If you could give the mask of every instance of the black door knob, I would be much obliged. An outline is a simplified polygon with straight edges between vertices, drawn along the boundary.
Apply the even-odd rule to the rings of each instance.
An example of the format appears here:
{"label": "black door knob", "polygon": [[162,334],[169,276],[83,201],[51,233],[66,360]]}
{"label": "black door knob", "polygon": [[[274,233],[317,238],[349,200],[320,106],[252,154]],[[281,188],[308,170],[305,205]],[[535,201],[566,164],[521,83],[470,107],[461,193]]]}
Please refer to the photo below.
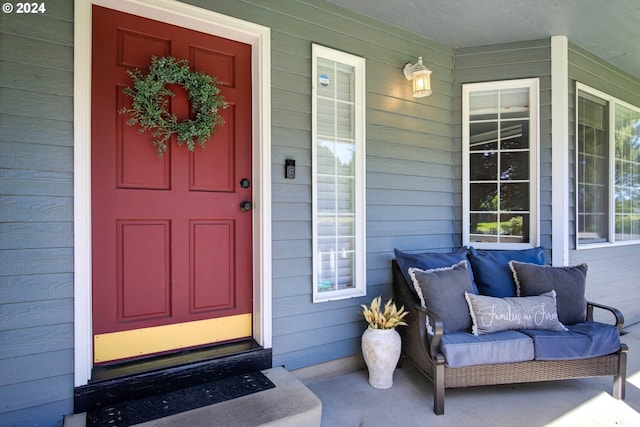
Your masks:
{"label": "black door knob", "polygon": [[247,201],[242,201],[240,205],[241,210],[246,212],[251,210],[252,206],[251,202]]}
{"label": "black door knob", "polygon": [[250,180],[246,178],[245,178],[240,181],[240,186],[243,188],[249,188],[250,186]]}

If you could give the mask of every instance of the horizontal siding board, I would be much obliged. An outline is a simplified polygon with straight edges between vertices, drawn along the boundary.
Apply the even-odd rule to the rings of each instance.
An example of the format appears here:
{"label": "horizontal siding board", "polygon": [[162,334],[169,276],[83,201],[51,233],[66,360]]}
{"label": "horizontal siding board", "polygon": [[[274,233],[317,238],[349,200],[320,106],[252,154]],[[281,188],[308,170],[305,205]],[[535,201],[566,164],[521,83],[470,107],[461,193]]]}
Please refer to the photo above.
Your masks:
{"label": "horizontal siding board", "polygon": [[446,191],[452,192],[454,186],[452,178],[445,177],[419,176],[412,176],[392,174],[386,174],[382,172],[371,172],[367,174],[367,185],[369,189],[398,190],[414,189],[415,191],[422,192],[426,189],[439,192]]}
{"label": "horizontal siding board", "polygon": [[[55,401],[54,402],[5,413],[0,413],[0,425],[5,426],[59,426],[63,424],[63,415],[69,414],[73,414],[73,398],[69,397],[68,399]],[[59,394],[58,399],[63,395]]]}
{"label": "horizontal siding board", "polygon": [[0,240],[0,250],[5,249],[40,249],[50,247],[72,247],[73,243],[73,222],[46,222],[44,223],[0,223],[0,235],[3,237]]}
{"label": "horizontal siding board", "polygon": [[310,240],[290,240],[286,241],[275,241],[272,243],[273,259],[309,258],[312,256],[312,246]]}
{"label": "horizontal siding board", "polygon": [[505,43],[470,47],[458,48],[455,50],[456,62],[459,56],[472,55],[478,55],[478,56],[499,54],[503,52],[511,52],[516,55],[520,51],[538,48],[542,48],[546,46],[550,46],[550,39],[546,38],[542,39],[532,40]]}
{"label": "horizontal siding board", "polygon": [[361,322],[361,326],[365,324],[359,311],[350,305],[349,307],[343,307],[339,309],[331,310],[330,315],[326,312],[316,312],[309,314],[274,319],[273,327],[277,330],[280,336],[308,332],[310,329],[310,325],[312,325],[312,331],[315,329],[323,329],[329,327]]}
{"label": "horizontal siding board", "polygon": [[312,238],[312,231],[310,223],[302,221],[294,222],[289,221],[285,222],[272,222],[272,240],[274,241],[299,239],[308,240]]}
{"label": "horizontal siding board", "polygon": [[[367,221],[419,221],[425,218],[453,218],[454,207],[450,206],[418,206],[409,204],[405,202],[398,206],[390,206],[378,205],[373,209],[367,209]],[[420,232],[416,228],[414,232]]]}
{"label": "horizontal siding board", "polygon": [[[0,138],[0,150],[3,154],[0,158],[0,166],[8,168],[50,170],[67,170],[73,163],[66,161],[64,169],[57,168],[59,155],[54,155],[57,146],[63,146],[72,147],[73,141],[73,123],[69,121],[63,121],[55,119],[32,118],[0,113],[0,127],[2,131]],[[51,156],[51,165],[47,165],[42,159]],[[65,152],[65,159],[71,155],[72,150],[70,149]],[[31,160],[35,163],[29,164],[27,160]]]}
{"label": "horizontal siding board", "polygon": [[29,328],[73,322],[73,300],[69,298],[60,300],[46,300],[42,301],[8,304],[0,304],[0,331],[4,331],[23,328]]}
{"label": "horizontal siding board", "polygon": [[278,221],[311,221],[311,207],[310,203],[305,204],[301,203],[274,203],[272,207],[272,214],[274,219]]}
{"label": "horizontal siding board", "polygon": [[71,197],[31,196],[3,196],[0,202],[0,222],[63,222],[71,219],[73,209]]}
{"label": "horizontal siding board", "polygon": [[451,192],[444,192],[436,193],[432,192],[427,195],[423,194],[422,197],[418,196],[414,190],[399,190],[395,191],[390,195],[388,191],[373,189],[369,189],[367,192],[367,200],[369,205],[392,205],[396,206],[404,204],[433,206],[450,205],[453,203]]}
{"label": "horizontal siding board", "polygon": [[[302,185],[295,183],[297,184],[273,184],[272,187],[273,194],[272,195],[272,203],[286,202],[294,202],[311,203],[311,197],[309,185]],[[296,173],[298,169],[296,165]],[[282,174],[284,170],[282,167]]]}
{"label": "horizontal siding board", "polygon": [[61,45],[18,35],[3,34],[0,38],[0,60],[22,63],[41,67],[57,69],[63,71],[72,72],[73,68],[73,47],[70,45]]}
{"label": "horizontal siding board", "polygon": [[470,83],[473,82],[479,82],[505,80],[520,78],[531,78],[549,74],[551,65],[550,60],[546,62],[539,62],[520,64],[510,64],[484,68],[484,67],[471,68],[471,67],[456,72],[457,81]]}
{"label": "horizontal siding board", "polygon": [[311,257],[298,257],[300,258],[278,259],[274,259],[272,263],[272,269],[273,273],[272,276],[274,279],[281,278],[293,277],[306,276],[311,274]]}
{"label": "horizontal siding board", "polygon": [[11,276],[35,274],[60,273],[72,272],[73,268],[73,252],[72,248],[46,248],[42,249],[28,249],[6,250],[0,250],[0,276]]}
{"label": "horizontal siding board", "polygon": [[454,238],[452,234],[443,231],[443,234],[436,234],[430,233],[418,234],[418,232],[409,236],[405,236],[375,237],[367,238],[367,249],[369,253],[384,252],[394,248],[405,249],[421,248],[426,246],[441,247],[451,247],[455,245]]}
{"label": "horizontal siding board", "polygon": [[450,233],[454,232],[453,225],[453,221],[447,219],[442,220],[429,220],[398,223],[394,221],[368,221],[367,226],[367,237],[385,237],[391,235],[400,236],[404,235],[409,236],[416,234],[416,230],[420,230],[419,233],[425,234]]}
{"label": "horizontal siding board", "polygon": [[38,275],[34,274],[21,276],[0,276],[0,301],[5,304],[25,302],[53,300],[73,297],[73,273],[59,273],[57,274],[46,274]]}
{"label": "horizontal siding board", "polygon": [[46,9],[46,13],[42,14],[12,14],[11,18],[2,20],[2,33],[7,34],[21,36],[27,36],[42,43],[54,43],[69,46],[73,46],[73,24],[70,18],[64,19],[60,19],[60,15],[55,15],[56,6],[60,5],[65,3],[59,1],[49,5],[45,3]]}
{"label": "horizontal siding board", "polygon": [[62,350],[6,359],[0,363],[0,386],[35,381],[40,379],[65,375],[73,374],[73,365],[74,355],[72,349]]}
{"label": "horizontal siding board", "polygon": [[[311,299],[311,288],[308,295],[301,295],[285,297],[274,301],[273,312],[273,316],[274,320],[279,318],[295,316],[320,312],[331,313],[332,311],[347,307],[352,307],[356,312],[360,304],[369,304],[372,298],[379,295],[383,295],[383,299],[391,297],[391,288],[390,284],[378,285],[380,284],[373,284],[367,279],[369,283],[367,290],[368,296],[318,303],[314,304]],[[308,330],[313,330],[313,323],[307,323]],[[274,331],[274,336],[279,335],[279,331]]]}
{"label": "horizontal siding board", "polygon": [[[64,400],[63,396],[69,394],[60,392],[73,389],[73,374],[47,378],[35,381],[15,384],[6,386],[1,389],[4,396],[2,403],[3,412],[10,412],[28,408],[35,407],[57,401]],[[59,414],[61,419],[63,414]]]}
{"label": "horizontal siding board", "polygon": [[449,123],[436,122],[428,117],[409,117],[398,114],[392,111],[372,110],[367,110],[367,126],[388,126],[394,128],[400,128],[411,129],[415,132],[447,137],[452,135],[451,128]]}
{"label": "horizontal siding board", "polygon": [[0,331],[0,362],[4,359],[68,349],[73,347],[73,323],[67,323],[65,324],[51,325],[47,326],[6,331]]}
{"label": "horizontal siding board", "polygon": [[[274,349],[277,348],[279,353],[286,353],[296,351],[315,346],[358,337],[361,336],[366,327],[364,322],[354,322],[341,325],[323,327],[310,331],[274,336],[273,340],[274,344]],[[325,313],[325,315],[333,316],[333,311],[329,314]]]}
{"label": "horizontal siding board", "polygon": [[9,114],[33,118],[56,119],[66,121],[72,121],[72,110],[73,98],[69,96],[36,92],[30,92],[4,87],[0,87],[0,99],[4,99],[0,106],[0,114]]}
{"label": "horizontal siding board", "polygon": [[640,322],[640,308],[637,303],[640,299],[640,289],[637,285],[640,274],[640,265],[638,261],[638,245],[626,245],[622,246],[616,246],[570,251],[570,264],[586,263],[590,266],[587,279],[587,295],[590,300],[613,306],[621,310],[625,318],[625,324],[631,324]]}
{"label": "horizontal siding board", "polygon": [[0,63],[0,87],[8,87],[33,92],[39,92],[67,96],[73,96],[72,72],[19,63],[5,61]]}
{"label": "horizontal siding board", "polygon": [[640,80],[621,70],[579,47],[571,43],[569,45],[569,77],[585,84],[593,86],[598,89],[618,98],[635,105],[640,105]]}
{"label": "horizontal siding board", "polygon": [[311,285],[312,279],[310,275],[308,276],[304,276],[280,278],[274,279],[272,283],[272,290],[273,298],[279,298],[304,295],[310,296],[312,291],[312,287]]}
{"label": "horizontal siding board", "polygon": [[[367,158],[367,171],[371,172],[390,173],[390,174],[416,176],[440,178],[445,178],[449,177],[453,179],[453,172],[450,164],[439,164],[421,161],[419,159],[411,161],[404,159],[386,158]],[[427,188],[424,193],[428,193]]]}
{"label": "horizontal siding board", "polygon": [[273,358],[273,366],[283,366],[289,370],[293,370],[307,366],[345,357],[360,354],[361,338],[358,337],[342,341],[333,342],[325,345],[309,347],[298,351],[287,353],[274,353]]}
{"label": "horizontal siding board", "polygon": [[467,68],[485,67],[488,68],[499,66],[540,62],[548,62],[550,59],[550,45],[547,39],[543,41],[546,43],[536,46],[526,45],[519,49],[512,48],[508,49],[503,48],[492,52],[489,47],[483,47],[481,52],[477,53],[472,53],[466,52],[466,49],[457,49],[455,63],[456,73]]}
{"label": "horizontal siding board", "polygon": [[9,195],[50,196],[73,196],[73,177],[72,172],[60,172],[6,169],[0,169],[0,194]]}

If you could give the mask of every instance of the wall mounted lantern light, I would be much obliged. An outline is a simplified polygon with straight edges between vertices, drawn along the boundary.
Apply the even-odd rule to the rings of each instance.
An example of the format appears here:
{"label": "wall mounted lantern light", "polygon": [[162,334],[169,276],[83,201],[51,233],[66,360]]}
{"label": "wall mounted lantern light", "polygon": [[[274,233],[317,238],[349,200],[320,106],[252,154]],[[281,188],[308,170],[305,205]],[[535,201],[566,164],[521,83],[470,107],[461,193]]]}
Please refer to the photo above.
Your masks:
{"label": "wall mounted lantern light", "polygon": [[425,66],[422,61],[422,57],[419,57],[416,64],[406,63],[403,67],[403,74],[407,80],[413,80],[413,97],[422,97],[429,96],[432,92],[430,78],[432,71]]}

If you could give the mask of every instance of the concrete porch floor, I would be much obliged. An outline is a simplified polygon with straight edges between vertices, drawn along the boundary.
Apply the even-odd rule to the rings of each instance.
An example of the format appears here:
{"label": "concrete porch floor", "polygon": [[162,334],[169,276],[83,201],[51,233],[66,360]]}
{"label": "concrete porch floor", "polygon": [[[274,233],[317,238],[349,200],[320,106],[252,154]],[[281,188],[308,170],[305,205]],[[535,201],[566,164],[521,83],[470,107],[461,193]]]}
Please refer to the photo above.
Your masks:
{"label": "concrete porch floor", "polygon": [[627,370],[626,399],[622,402],[612,398],[612,377],[601,377],[540,383],[476,387],[461,389],[450,389],[446,391],[445,414],[437,417],[433,412],[433,395],[430,382],[407,361],[402,368],[395,371],[393,388],[379,391],[368,384],[366,368],[323,378],[305,369],[293,372],[322,402],[322,427],[433,426],[564,426],[640,426],[640,323],[626,328],[622,339],[629,347]]}

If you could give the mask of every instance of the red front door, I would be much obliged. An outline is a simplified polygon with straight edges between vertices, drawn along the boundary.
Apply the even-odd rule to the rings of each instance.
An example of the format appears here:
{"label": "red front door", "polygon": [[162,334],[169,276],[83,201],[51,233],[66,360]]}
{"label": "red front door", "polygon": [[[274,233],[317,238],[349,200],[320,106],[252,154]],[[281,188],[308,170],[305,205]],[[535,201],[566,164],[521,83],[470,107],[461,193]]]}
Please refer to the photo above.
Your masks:
{"label": "red front door", "polygon": [[[243,201],[251,201],[251,186],[244,188],[240,182],[251,177],[251,47],[245,44],[100,7],[93,6],[92,89],[92,230],[94,362],[99,363],[251,336],[252,290],[252,246],[251,211],[244,211],[239,207]],[[136,68],[146,72],[152,57],[168,56],[188,60],[191,69],[217,77],[228,108],[220,111],[225,122],[209,140],[205,149],[198,147],[193,153],[173,141],[161,159],[157,156],[150,133],[139,135],[136,127],[127,125],[127,117],[117,112],[131,101],[121,90],[132,83],[126,71]],[[188,118],[190,108],[185,90],[179,86],[170,88],[175,92],[169,108],[181,119]]]}

